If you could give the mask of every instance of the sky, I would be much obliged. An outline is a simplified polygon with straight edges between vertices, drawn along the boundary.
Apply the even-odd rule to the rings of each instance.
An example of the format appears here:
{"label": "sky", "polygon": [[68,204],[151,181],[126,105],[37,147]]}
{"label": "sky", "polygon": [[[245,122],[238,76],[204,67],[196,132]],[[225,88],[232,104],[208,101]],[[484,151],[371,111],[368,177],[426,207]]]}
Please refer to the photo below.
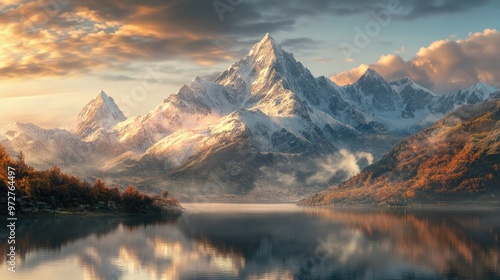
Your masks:
{"label": "sky", "polygon": [[316,76],[324,75],[341,85],[353,82],[370,66],[387,79],[410,76],[417,82],[439,94],[470,86],[480,81],[500,86],[500,0],[312,0],[308,1],[250,0],[90,0],[86,1],[68,0],[0,0],[0,126],[16,121],[33,123],[46,128],[70,126],[83,107],[102,90],[113,97],[127,117],[146,114],[196,76],[210,80],[246,54],[267,32]]}

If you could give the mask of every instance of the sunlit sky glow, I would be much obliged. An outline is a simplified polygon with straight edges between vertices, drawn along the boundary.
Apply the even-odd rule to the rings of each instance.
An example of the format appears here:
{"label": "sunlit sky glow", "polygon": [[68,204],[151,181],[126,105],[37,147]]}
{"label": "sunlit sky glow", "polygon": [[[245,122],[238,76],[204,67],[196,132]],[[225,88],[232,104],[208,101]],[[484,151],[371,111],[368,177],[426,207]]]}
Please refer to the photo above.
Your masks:
{"label": "sunlit sky glow", "polygon": [[[347,58],[345,44],[355,46],[356,28],[363,30],[376,20],[372,14],[388,9],[394,0],[364,0],[358,1],[336,0],[289,1],[267,0],[230,1],[237,4],[221,14],[223,21],[214,7],[214,2],[205,0],[87,1],[65,0],[51,1],[3,0],[0,4],[0,127],[12,121],[31,122],[44,127],[69,125],[82,107],[102,89],[114,98],[120,107],[140,88],[147,88],[143,98],[131,105],[127,105],[127,116],[145,114],[197,75],[210,80],[247,52],[251,46],[269,32],[284,49],[290,52],[317,76],[324,75],[341,84],[352,82],[368,67],[373,67],[387,79],[409,75],[418,82],[440,93],[471,85],[480,80],[500,86],[500,22],[498,18],[500,2],[495,0],[403,0],[395,4],[399,12],[391,15],[388,24],[375,31],[367,44]],[[152,70],[159,83],[149,84]],[[230,5],[227,0],[216,2]]]}

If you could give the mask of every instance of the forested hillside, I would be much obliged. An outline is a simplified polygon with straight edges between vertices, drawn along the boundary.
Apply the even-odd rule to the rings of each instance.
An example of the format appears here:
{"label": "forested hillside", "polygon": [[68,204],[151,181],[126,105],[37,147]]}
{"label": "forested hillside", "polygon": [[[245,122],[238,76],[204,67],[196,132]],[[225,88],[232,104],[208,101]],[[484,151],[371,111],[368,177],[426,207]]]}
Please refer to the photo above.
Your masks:
{"label": "forested hillside", "polygon": [[[145,213],[178,213],[180,208],[177,200],[173,198],[167,198],[168,191],[164,192],[163,196],[154,196],[141,193],[131,186],[127,187],[122,193],[117,186],[112,188],[106,186],[104,182],[98,179],[92,184],[64,173],[56,166],[49,170],[39,171],[24,163],[24,154],[20,154],[17,159],[12,159],[4,147],[0,145],[0,204],[5,206],[0,207],[0,214],[5,215],[11,210],[14,214],[73,213],[86,213],[93,212],[112,213],[116,212]],[[7,204],[8,196],[13,197],[15,194],[15,207],[9,209]],[[16,189],[13,193],[8,191],[13,190],[11,181]]]}

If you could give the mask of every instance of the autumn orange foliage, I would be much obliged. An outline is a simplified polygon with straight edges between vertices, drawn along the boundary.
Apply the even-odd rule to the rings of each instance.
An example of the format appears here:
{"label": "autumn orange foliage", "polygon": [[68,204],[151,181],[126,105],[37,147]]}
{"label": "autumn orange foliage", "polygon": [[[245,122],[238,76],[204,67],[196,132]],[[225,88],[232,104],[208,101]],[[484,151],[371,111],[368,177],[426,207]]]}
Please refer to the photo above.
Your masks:
{"label": "autumn orange foliage", "polygon": [[[89,211],[106,211],[147,212],[159,210],[166,205],[174,205],[179,203],[174,199],[169,199],[158,196],[153,196],[141,193],[130,185],[122,194],[118,187],[107,187],[103,181],[98,178],[93,185],[77,178],[63,173],[59,167],[55,166],[49,170],[39,171],[25,164],[24,159],[12,160],[10,156],[4,147],[0,145],[0,202],[4,204],[7,200],[7,183],[8,179],[6,170],[9,166],[15,168],[15,183],[16,189],[15,193],[17,202],[16,209],[16,213],[22,213],[23,209],[33,208],[38,207],[41,202],[43,206],[53,210],[58,209],[68,211],[76,210]],[[7,207],[0,207],[0,214],[6,214]]]}
{"label": "autumn orange foliage", "polygon": [[333,190],[326,191],[301,202],[305,204],[339,204],[406,205],[424,203],[432,203],[438,201],[468,201],[484,195],[493,199],[498,199],[500,192],[500,120],[500,101],[494,101],[486,107],[489,111],[474,117],[476,113],[473,109],[462,117],[458,111],[457,116],[465,118],[463,122],[455,123],[446,119],[437,123],[434,127],[425,130],[400,142],[378,162],[368,167],[359,174]]}

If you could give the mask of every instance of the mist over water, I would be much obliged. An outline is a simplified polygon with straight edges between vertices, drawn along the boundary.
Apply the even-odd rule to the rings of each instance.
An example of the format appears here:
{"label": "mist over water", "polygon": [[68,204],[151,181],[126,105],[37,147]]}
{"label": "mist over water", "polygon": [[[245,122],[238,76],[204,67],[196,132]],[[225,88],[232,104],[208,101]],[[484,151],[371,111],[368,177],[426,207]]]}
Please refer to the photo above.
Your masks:
{"label": "mist over water", "polygon": [[[116,217],[56,217],[20,218],[17,234],[17,246],[18,262],[15,275],[7,271],[5,254],[1,254],[0,279],[378,279],[499,279],[500,255],[500,219],[498,209],[450,210],[441,209],[404,211],[360,210],[352,211],[321,208],[304,208],[289,204],[198,204],[184,204],[186,212],[177,219],[150,216]],[[0,229],[0,250],[6,253],[7,247],[5,229]]]}

